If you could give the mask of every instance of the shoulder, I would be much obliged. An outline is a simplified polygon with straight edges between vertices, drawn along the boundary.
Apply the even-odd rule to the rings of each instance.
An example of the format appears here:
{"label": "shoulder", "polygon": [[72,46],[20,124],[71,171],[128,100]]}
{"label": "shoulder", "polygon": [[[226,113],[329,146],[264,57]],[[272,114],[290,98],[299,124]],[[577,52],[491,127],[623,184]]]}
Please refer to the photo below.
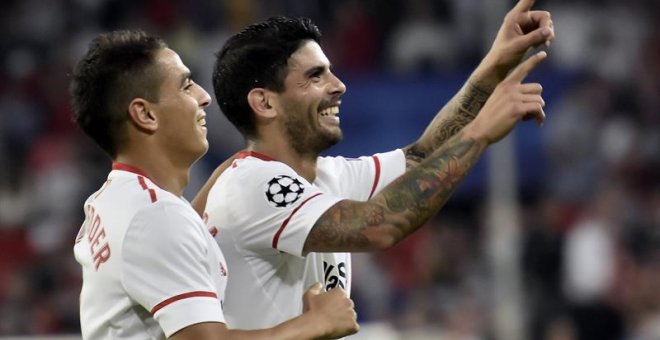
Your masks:
{"label": "shoulder", "polygon": [[294,173],[293,169],[284,163],[274,160],[266,160],[254,157],[236,159],[226,172],[237,175],[253,175],[261,173],[285,172]]}
{"label": "shoulder", "polygon": [[292,168],[282,162],[274,161],[266,161],[259,159],[251,158],[235,160],[233,165],[222,174],[211,189],[209,193],[209,200],[213,200],[218,199],[220,195],[226,199],[232,199],[232,195],[237,194],[244,195],[257,189],[261,192],[272,182],[282,178],[288,178],[295,182],[299,182],[303,185],[310,185],[305,179],[297,174]]}
{"label": "shoulder", "polygon": [[[126,204],[133,204],[135,213],[130,223],[130,229],[136,232],[146,232],[153,233],[153,237],[167,237],[170,235],[179,235],[182,233],[199,232],[198,229],[204,225],[200,217],[186,200],[177,196],[172,193],[161,188],[147,178],[142,176],[136,176],[131,180],[137,183],[127,183],[127,185],[133,186],[133,202],[126,202]],[[134,189],[137,184],[138,189]]]}
{"label": "shoulder", "polygon": [[356,165],[373,162],[373,160],[376,155],[370,155],[366,156],[353,157],[335,156],[321,156],[317,158],[317,165],[320,167],[336,167]]}
{"label": "shoulder", "polygon": [[98,191],[92,197],[108,197],[104,199],[112,199],[117,205],[127,205],[133,208],[144,205],[149,206],[158,202],[176,196],[162,189],[147,177],[142,175],[125,171],[119,171],[113,170],[108,177],[106,184]]}
{"label": "shoulder", "polygon": [[[203,223],[200,217],[189,204],[180,198],[174,198],[172,194],[162,191],[163,195],[153,204],[143,206],[136,215],[134,223],[139,222],[143,224],[156,224],[160,225],[164,228],[176,227],[180,223],[184,222],[192,224]],[[161,192],[156,193],[160,194]]]}
{"label": "shoulder", "polygon": [[348,171],[355,171],[366,170],[372,168],[377,157],[375,156],[361,156],[356,158],[339,156],[325,156],[317,158],[317,168],[319,173],[335,176],[339,176]]}
{"label": "shoulder", "polygon": [[193,210],[191,206],[182,201],[177,201],[165,198],[151,205],[145,206],[136,213],[130,223],[124,239],[124,248],[129,247],[136,248],[142,251],[169,252],[186,245],[196,247],[204,244],[204,234],[209,232],[200,216]]}

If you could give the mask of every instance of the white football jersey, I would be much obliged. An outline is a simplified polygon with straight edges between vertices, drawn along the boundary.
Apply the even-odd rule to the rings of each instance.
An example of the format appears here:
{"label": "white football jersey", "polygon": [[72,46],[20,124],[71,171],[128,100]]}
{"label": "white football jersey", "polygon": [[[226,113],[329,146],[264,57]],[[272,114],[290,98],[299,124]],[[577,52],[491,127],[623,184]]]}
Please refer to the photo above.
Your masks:
{"label": "white football jersey", "polygon": [[80,298],[80,315],[83,339],[162,339],[189,325],[202,322],[225,322],[222,307],[227,276],[225,260],[216,243],[202,220],[186,200],[160,188],[137,168],[115,163],[104,185],[85,202],[84,207],[86,217],[74,244],[75,259],[82,265],[83,283]]}
{"label": "white football jersey", "polygon": [[308,234],[319,217],[339,200],[348,199],[365,201],[405,171],[405,159],[401,149],[389,152],[356,159],[338,157],[319,157],[317,164],[317,176],[314,182],[310,183],[285,164],[255,152],[241,152],[227,170],[217,180],[208,195],[205,217],[210,230],[217,232],[216,239],[222,250],[232,275],[228,283],[224,310],[227,321],[232,327],[244,329],[256,329],[270,327],[302,314],[302,295],[314,282],[321,282],[326,290],[339,286],[351,293],[351,262],[349,253],[310,253],[303,256],[303,247]]}

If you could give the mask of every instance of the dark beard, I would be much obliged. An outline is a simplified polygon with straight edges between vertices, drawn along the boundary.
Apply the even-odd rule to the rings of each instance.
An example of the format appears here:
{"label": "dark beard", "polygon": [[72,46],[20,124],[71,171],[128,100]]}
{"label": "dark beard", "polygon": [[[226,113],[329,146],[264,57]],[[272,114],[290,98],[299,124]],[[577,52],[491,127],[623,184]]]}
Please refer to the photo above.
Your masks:
{"label": "dark beard", "polygon": [[286,122],[286,132],[291,145],[300,155],[310,155],[315,157],[324,151],[338,143],[343,137],[341,133],[338,136],[322,130],[320,134],[310,134],[306,125],[300,121],[290,121],[292,120]]}

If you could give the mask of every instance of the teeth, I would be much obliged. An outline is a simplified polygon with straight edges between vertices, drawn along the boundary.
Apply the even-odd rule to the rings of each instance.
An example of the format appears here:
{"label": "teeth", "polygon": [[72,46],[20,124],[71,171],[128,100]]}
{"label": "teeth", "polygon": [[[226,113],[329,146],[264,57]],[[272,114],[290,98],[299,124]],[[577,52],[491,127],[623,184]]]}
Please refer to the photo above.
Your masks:
{"label": "teeth", "polygon": [[205,117],[202,117],[198,119],[198,124],[201,126],[205,126],[206,124],[206,122]]}
{"label": "teeth", "polygon": [[320,115],[323,116],[336,116],[339,112],[339,108],[338,106],[334,106],[320,111]]}

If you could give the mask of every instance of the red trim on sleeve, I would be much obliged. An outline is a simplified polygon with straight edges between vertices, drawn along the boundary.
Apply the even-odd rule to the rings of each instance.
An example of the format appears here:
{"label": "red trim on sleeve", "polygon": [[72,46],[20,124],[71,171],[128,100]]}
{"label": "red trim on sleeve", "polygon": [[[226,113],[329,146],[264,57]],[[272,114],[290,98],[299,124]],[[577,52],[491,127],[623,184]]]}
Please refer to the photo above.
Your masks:
{"label": "red trim on sleeve", "polygon": [[146,184],[144,176],[138,176],[138,181],[143,190],[147,190],[150,196],[152,204],[153,202],[154,204],[157,200],[157,198],[155,190],[151,188],[148,188],[147,184]]}
{"label": "red trim on sleeve", "polygon": [[375,174],[374,181],[371,192],[369,195],[369,199],[371,198],[375,191],[377,187],[380,178],[381,172],[381,167],[380,162],[377,156],[374,155],[373,157],[375,168]]}
{"label": "red trim on sleeve", "polygon": [[318,192],[320,193],[315,194],[308,198],[295,208],[291,213],[284,221],[278,230],[275,234],[273,238],[272,245],[273,248],[276,249],[279,241],[279,238],[281,234],[295,213],[305,204],[310,200],[313,198],[318,196],[322,194],[322,193]]}
{"label": "red trim on sleeve", "polygon": [[194,291],[196,292],[191,292],[178,295],[167,299],[159,303],[151,309],[151,314],[154,315],[158,311],[168,305],[180,300],[188,298],[197,297],[208,297],[217,298],[217,294],[213,292],[201,291]]}

